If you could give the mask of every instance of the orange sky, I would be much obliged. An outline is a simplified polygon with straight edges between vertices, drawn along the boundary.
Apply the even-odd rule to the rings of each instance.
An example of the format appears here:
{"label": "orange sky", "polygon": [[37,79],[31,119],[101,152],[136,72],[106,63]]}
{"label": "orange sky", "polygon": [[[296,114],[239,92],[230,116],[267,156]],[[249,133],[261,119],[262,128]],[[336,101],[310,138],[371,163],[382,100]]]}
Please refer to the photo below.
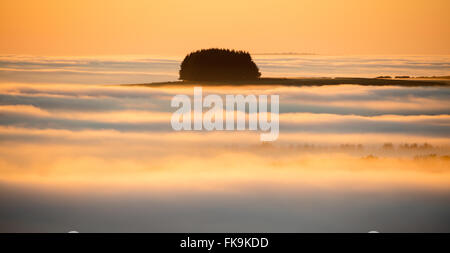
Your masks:
{"label": "orange sky", "polygon": [[223,47],[243,49],[253,52],[310,52],[324,54],[450,54],[450,1],[446,0],[308,0],[280,0],[274,1],[260,0],[254,1],[230,0],[221,2],[208,0],[185,1],[181,0],[63,0],[1,0],[0,5],[0,54],[74,55],[135,54],[181,55],[191,50],[206,47]]}

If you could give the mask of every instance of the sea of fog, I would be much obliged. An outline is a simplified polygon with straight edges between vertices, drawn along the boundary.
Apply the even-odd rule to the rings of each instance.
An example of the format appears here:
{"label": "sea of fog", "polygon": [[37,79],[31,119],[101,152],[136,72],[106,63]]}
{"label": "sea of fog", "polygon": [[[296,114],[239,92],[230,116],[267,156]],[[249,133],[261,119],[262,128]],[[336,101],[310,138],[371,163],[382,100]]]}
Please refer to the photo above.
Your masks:
{"label": "sea of fog", "polygon": [[[75,230],[82,232],[365,232],[376,230],[382,232],[450,232],[450,89],[446,87],[411,87],[340,85],[334,86],[289,87],[279,86],[203,87],[204,95],[211,94],[276,94],[280,96],[280,136],[274,143],[260,143],[259,132],[247,131],[172,131],[170,120],[174,108],[170,107],[171,98],[178,93],[192,96],[193,87],[139,87],[102,85],[176,80],[180,58],[112,57],[108,58],[1,56],[0,64],[0,232],[65,232]],[[306,76],[449,75],[449,57],[402,56],[390,57],[278,56],[255,55],[255,59],[264,76]]]}

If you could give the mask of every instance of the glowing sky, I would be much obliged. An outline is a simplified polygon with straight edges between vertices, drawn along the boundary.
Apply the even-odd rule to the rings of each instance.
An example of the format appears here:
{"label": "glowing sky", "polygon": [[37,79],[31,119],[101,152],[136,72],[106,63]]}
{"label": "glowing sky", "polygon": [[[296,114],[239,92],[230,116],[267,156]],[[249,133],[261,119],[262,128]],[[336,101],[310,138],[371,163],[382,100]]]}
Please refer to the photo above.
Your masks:
{"label": "glowing sky", "polygon": [[187,1],[179,0],[128,0],[124,1],[112,0],[68,0],[64,1],[52,0],[2,0],[0,4],[0,54],[65,55],[134,54],[147,54],[180,55],[197,48],[214,47],[223,47],[244,49],[253,52],[310,52],[324,54],[450,54],[450,15],[450,2],[446,0],[370,0],[366,1],[354,0],[286,0],[270,1],[264,0],[252,1],[230,0],[221,2],[206,0]]}

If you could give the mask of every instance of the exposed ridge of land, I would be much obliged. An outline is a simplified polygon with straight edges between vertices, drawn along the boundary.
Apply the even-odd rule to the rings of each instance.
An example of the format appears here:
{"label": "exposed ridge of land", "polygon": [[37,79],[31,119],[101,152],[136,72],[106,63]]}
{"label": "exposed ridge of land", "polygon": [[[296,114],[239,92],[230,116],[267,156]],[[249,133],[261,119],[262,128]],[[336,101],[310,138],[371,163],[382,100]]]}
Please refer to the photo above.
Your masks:
{"label": "exposed ridge of land", "polygon": [[336,85],[342,85],[346,84],[368,86],[403,86],[410,87],[433,86],[450,86],[450,79],[433,79],[429,78],[423,79],[419,78],[397,79],[364,78],[357,78],[338,77],[334,78],[260,78],[255,80],[233,81],[182,81],[158,82],[135,84],[123,84],[127,86],[145,86],[149,87],[170,86],[192,86],[196,85],[211,86],[232,86],[255,85],[271,85],[294,86],[313,86]]}

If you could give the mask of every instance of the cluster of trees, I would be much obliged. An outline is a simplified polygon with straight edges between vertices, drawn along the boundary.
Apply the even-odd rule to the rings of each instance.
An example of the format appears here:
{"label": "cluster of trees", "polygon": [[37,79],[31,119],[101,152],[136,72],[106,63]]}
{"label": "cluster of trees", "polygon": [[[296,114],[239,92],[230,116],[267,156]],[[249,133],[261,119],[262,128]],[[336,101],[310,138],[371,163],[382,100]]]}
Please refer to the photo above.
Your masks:
{"label": "cluster of trees", "polygon": [[415,143],[410,144],[406,143],[404,144],[399,145],[399,148],[404,149],[429,149],[434,147],[432,145],[427,143],[423,143],[422,145]]}
{"label": "cluster of trees", "polygon": [[253,61],[249,53],[244,51],[239,51],[224,49],[213,48],[211,49],[204,49],[193,52],[187,55],[181,64],[179,80],[206,81],[217,81],[240,80],[251,80],[258,79],[261,75],[257,66]]}
{"label": "cluster of trees", "polygon": [[[426,143],[420,144],[414,143],[410,144],[406,143],[405,144],[401,144],[397,147],[400,149],[430,149],[434,147],[430,144]],[[391,143],[384,143],[382,147],[385,149],[393,149],[394,147],[395,146]]]}

